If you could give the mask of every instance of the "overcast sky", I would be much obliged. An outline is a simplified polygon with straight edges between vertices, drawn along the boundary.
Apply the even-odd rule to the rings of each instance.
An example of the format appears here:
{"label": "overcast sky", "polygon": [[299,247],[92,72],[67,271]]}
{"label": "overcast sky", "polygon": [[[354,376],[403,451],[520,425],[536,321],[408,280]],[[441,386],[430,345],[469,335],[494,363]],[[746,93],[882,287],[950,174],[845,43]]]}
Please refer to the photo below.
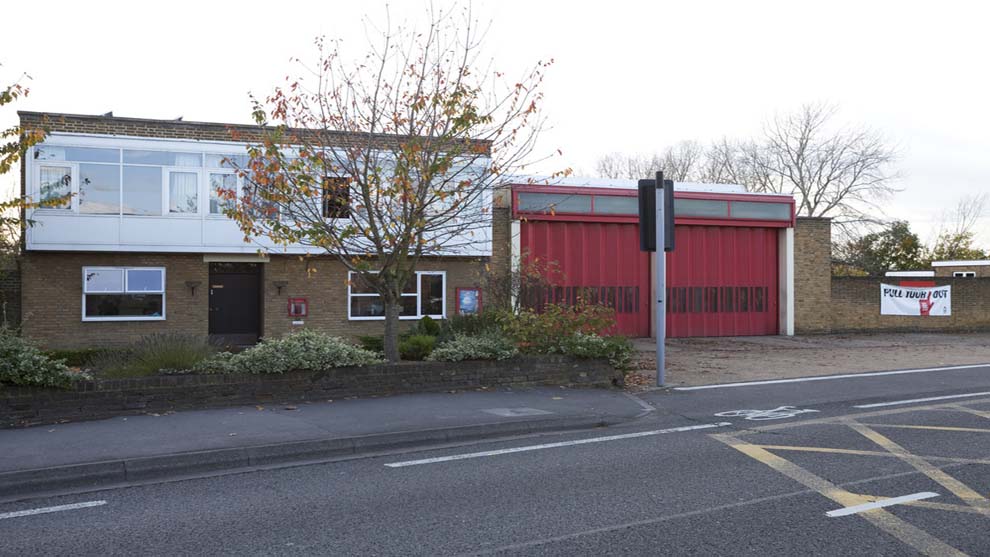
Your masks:
{"label": "overcast sky", "polygon": [[[990,9],[980,2],[793,1],[608,1],[474,0],[474,10],[483,21],[492,21],[486,45],[498,68],[518,72],[540,59],[556,59],[547,76],[544,110],[554,128],[543,134],[539,150],[561,149],[565,155],[541,171],[569,167],[590,175],[597,157],[606,152],[651,153],[684,139],[704,141],[722,136],[743,137],[757,134],[766,118],[810,102],[836,103],[841,122],[876,128],[901,150],[899,192],[888,205],[887,216],[908,219],[925,240],[938,216],[965,195],[986,191],[990,182],[990,35],[985,31]],[[262,95],[297,69],[287,60],[292,56],[312,58],[314,36],[341,37],[349,51],[361,52],[365,39],[362,15],[381,21],[385,3],[348,1],[210,2],[8,2],[0,13],[0,82],[6,83],[27,71],[32,94],[16,109],[140,117],[245,123],[250,121],[249,90]],[[418,0],[391,3],[392,20],[422,20],[427,3]],[[0,126],[13,125],[16,116],[9,106],[0,111]],[[986,248],[990,243],[986,219],[979,239]]]}

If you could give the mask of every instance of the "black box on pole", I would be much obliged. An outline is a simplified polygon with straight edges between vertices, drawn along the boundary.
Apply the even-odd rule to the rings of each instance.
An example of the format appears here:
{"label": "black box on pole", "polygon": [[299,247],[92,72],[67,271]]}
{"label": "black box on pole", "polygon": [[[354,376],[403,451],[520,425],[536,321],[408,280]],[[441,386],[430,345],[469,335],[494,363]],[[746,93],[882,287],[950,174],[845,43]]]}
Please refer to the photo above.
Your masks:
{"label": "black box on pole", "polygon": [[[638,183],[640,251],[656,252],[656,201],[658,193],[657,180],[651,179],[640,179]],[[662,173],[656,173],[661,184],[662,203],[664,204],[664,251],[672,251],[674,247],[674,181],[662,179]]]}
{"label": "black box on pole", "polygon": [[638,183],[639,217],[639,225],[640,247],[641,251],[647,251],[652,252],[656,251],[656,181],[652,179],[640,179]]}

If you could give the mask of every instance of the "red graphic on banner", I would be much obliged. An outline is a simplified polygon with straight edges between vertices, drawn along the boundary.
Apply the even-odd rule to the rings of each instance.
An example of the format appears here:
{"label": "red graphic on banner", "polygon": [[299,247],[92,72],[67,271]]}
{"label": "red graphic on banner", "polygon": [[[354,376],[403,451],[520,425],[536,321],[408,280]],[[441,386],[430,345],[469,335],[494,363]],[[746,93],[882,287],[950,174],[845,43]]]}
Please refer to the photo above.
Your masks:
{"label": "red graphic on banner", "polygon": [[929,316],[932,306],[931,297],[931,293],[929,293],[927,298],[923,298],[919,300],[920,308],[920,312],[921,316]]}

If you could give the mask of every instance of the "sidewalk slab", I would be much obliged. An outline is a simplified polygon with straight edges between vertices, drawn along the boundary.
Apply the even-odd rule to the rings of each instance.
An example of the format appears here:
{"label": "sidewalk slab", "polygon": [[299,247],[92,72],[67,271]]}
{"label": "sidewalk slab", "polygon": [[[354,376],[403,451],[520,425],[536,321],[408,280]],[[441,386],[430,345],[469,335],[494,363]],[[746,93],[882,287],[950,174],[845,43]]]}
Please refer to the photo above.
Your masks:
{"label": "sidewalk slab", "polygon": [[46,490],[127,482],[305,460],[316,460],[379,451],[549,431],[592,427],[628,421],[644,413],[641,404],[619,391],[602,389],[534,388],[530,389],[417,394],[305,404],[275,404],[140,416],[16,429],[0,430],[0,497]]}

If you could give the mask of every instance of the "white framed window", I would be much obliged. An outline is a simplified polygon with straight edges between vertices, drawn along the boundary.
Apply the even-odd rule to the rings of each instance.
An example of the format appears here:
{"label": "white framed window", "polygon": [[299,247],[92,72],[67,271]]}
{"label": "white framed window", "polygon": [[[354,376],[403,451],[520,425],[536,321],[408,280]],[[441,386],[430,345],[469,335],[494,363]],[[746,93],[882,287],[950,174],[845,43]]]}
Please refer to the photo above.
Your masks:
{"label": "white framed window", "polygon": [[199,213],[199,172],[195,170],[182,170],[168,169],[167,197],[168,213],[173,215],[178,214],[195,215]]}
{"label": "white framed window", "polygon": [[229,198],[232,195],[236,197],[238,189],[238,177],[234,172],[224,171],[209,171],[209,214],[223,216],[225,210],[232,209],[236,206],[236,199]]}
{"label": "white framed window", "polygon": [[[406,320],[419,319],[425,316],[438,319],[446,318],[446,271],[418,271],[412,279],[404,286],[400,303],[400,319]],[[349,272],[348,289],[348,320],[383,320],[385,316],[384,305],[379,294],[366,284],[357,273]]]}
{"label": "white framed window", "polygon": [[83,267],[82,272],[83,287],[82,302],[82,321],[136,321],[165,320],[165,267]]}
{"label": "white framed window", "polygon": [[974,278],[977,274],[973,271],[953,271],[953,277],[958,278]]}
{"label": "white framed window", "polygon": [[39,169],[39,199],[46,209],[71,210],[73,187],[75,182],[74,177],[75,172],[73,166],[69,164],[40,164]]}

